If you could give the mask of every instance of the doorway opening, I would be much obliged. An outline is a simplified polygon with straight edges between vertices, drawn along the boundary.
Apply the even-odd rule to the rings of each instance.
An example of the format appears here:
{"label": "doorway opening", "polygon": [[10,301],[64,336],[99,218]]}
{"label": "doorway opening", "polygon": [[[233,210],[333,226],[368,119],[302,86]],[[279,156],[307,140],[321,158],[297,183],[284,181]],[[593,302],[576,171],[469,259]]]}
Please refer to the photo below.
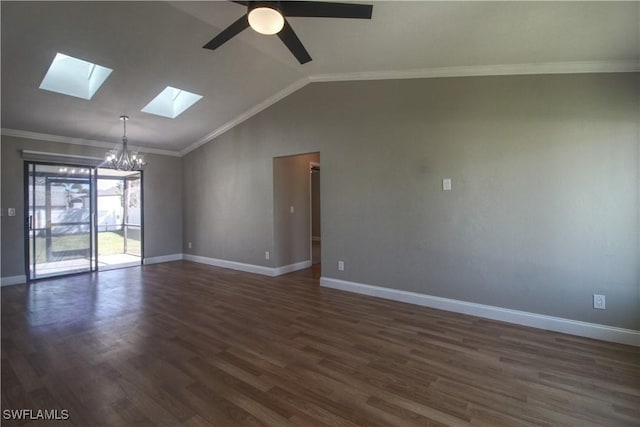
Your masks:
{"label": "doorway opening", "polygon": [[127,173],[81,165],[25,162],[25,248],[26,272],[28,280],[142,264],[142,176],[141,172]]}
{"label": "doorway opening", "polygon": [[311,198],[310,196],[311,206],[310,210],[311,216],[311,257],[312,265],[319,264],[321,263],[321,227],[320,214],[321,210],[320,205],[321,201],[320,196],[320,162],[310,162],[310,190]]}
{"label": "doorway opening", "polygon": [[[313,221],[320,225],[319,180],[320,152],[313,152],[273,158],[273,166],[274,238],[273,254],[270,258],[271,265],[282,272],[291,272],[320,266],[320,228],[312,226]],[[312,195],[313,190],[318,190],[314,202]]]}

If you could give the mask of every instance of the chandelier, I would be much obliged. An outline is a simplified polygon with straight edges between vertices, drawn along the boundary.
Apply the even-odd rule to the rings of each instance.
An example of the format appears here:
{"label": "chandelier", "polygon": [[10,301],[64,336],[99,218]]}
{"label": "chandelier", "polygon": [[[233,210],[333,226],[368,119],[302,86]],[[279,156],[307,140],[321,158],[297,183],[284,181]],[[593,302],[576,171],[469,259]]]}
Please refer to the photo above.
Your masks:
{"label": "chandelier", "polygon": [[143,169],[148,163],[144,161],[143,157],[136,152],[130,152],[127,147],[128,139],[126,135],[126,123],[129,117],[124,115],[119,118],[123,121],[124,131],[122,139],[122,150],[118,150],[116,149],[110,150],[106,157],[105,166],[116,170],[127,171],[138,171]]}

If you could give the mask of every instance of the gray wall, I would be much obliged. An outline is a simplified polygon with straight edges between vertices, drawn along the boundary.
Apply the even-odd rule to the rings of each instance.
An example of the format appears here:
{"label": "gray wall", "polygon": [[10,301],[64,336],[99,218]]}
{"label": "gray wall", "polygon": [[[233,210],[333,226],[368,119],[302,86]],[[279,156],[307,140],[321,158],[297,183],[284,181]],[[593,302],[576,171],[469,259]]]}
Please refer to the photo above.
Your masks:
{"label": "gray wall", "polygon": [[[4,214],[1,219],[2,238],[1,243],[1,277],[24,275],[24,206],[23,163],[21,149],[61,154],[68,154],[98,157],[102,157],[108,149],[33,140],[2,135],[1,140],[1,201]],[[182,175],[180,158],[158,155],[146,154],[145,158],[150,163],[144,172],[144,214],[145,238],[144,245],[144,258],[181,253],[182,229]],[[5,216],[8,207],[16,207],[16,217]]]}
{"label": "gray wall", "polygon": [[[640,76],[629,74],[507,76],[322,83],[313,83],[184,157],[184,241],[194,240],[193,254],[269,266],[263,255],[274,246],[273,157],[319,151],[322,157],[322,276],[632,329],[640,329],[639,239],[639,155]],[[607,295],[607,310],[592,310],[592,293]],[[453,192],[442,192],[442,178],[453,179]],[[345,260],[345,272],[337,272],[336,261]]]}
{"label": "gray wall", "polygon": [[[311,185],[310,162],[318,163],[320,158],[318,153],[275,158],[273,162],[274,208],[274,236],[275,266],[284,266],[310,260],[311,216]],[[293,205],[294,212],[289,211]]]}

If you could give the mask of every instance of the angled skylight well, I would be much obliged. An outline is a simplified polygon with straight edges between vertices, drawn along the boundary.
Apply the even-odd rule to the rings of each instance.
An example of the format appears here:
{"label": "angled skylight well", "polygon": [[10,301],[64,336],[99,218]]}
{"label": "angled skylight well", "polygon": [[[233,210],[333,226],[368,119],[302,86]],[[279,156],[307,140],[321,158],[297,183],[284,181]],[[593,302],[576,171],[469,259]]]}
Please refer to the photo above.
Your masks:
{"label": "angled skylight well", "polygon": [[168,86],[140,111],[174,119],[201,99],[201,95],[196,94],[180,89]]}
{"label": "angled skylight well", "polygon": [[39,87],[41,89],[89,100],[103,84],[112,71],[112,69],[80,59],[57,53],[53,61]]}

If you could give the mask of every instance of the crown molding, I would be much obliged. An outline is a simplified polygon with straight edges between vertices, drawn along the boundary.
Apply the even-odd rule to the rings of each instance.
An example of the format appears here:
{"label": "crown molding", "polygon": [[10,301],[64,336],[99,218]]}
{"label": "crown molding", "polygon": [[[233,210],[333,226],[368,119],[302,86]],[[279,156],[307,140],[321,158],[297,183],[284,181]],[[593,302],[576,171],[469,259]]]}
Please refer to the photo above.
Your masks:
{"label": "crown molding", "polygon": [[221,126],[217,128],[212,132],[204,136],[179,152],[182,157],[183,156],[203,145],[207,143],[216,137],[238,125],[253,116],[300,89],[310,83],[309,77],[303,77],[251,108],[242,113],[233,119],[225,123]]}
{"label": "crown molding", "polygon": [[[408,79],[459,77],[552,74],[618,73],[635,72],[640,72],[640,61],[636,60],[626,61],[584,61],[541,63],[464,66],[431,68],[407,70],[395,70],[343,73],[332,73],[311,75],[298,80],[222,125],[180,151],[175,151],[133,146],[131,148],[145,153],[181,157],[203,145],[302,88],[313,82],[325,82]],[[17,130],[2,128],[1,133],[5,135],[39,140],[104,148],[113,148],[113,143]]]}
{"label": "crown molding", "polygon": [[582,62],[564,62],[542,63],[465,66],[431,68],[408,70],[398,70],[363,72],[318,74],[309,76],[309,81],[314,82],[350,81],[369,80],[404,79],[427,78],[485,76],[523,75],[540,74],[566,74],[640,72],[640,61],[584,61]]}
{"label": "crown molding", "polygon": [[632,61],[585,61],[517,64],[445,67],[407,70],[396,70],[346,73],[334,73],[310,75],[297,81],[221,126],[179,152],[183,156],[208,142],[282,99],[309,84],[315,82],[407,79],[484,76],[555,74],[611,73],[640,72],[640,61],[630,60]]}
{"label": "crown molding", "polygon": [[[0,133],[4,136],[9,136],[44,141],[87,146],[99,148],[112,149],[116,144],[112,142],[99,141],[79,138],[75,138],[49,134],[4,128],[2,128]],[[180,153],[176,151],[166,150],[130,145],[129,148],[136,151],[147,154],[156,154],[177,157],[181,157]]]}

